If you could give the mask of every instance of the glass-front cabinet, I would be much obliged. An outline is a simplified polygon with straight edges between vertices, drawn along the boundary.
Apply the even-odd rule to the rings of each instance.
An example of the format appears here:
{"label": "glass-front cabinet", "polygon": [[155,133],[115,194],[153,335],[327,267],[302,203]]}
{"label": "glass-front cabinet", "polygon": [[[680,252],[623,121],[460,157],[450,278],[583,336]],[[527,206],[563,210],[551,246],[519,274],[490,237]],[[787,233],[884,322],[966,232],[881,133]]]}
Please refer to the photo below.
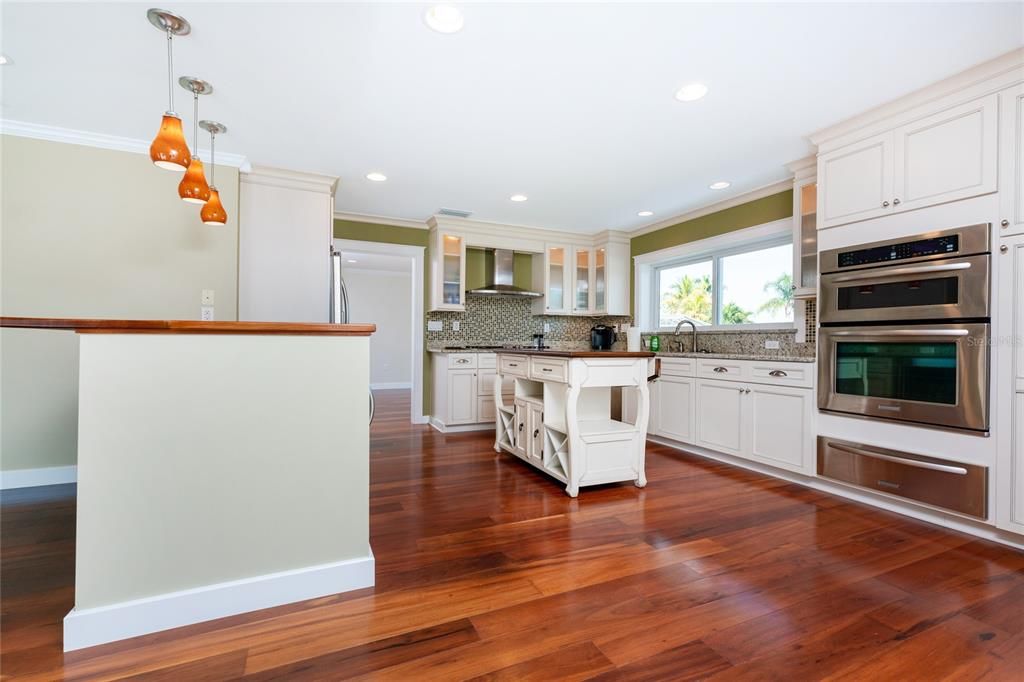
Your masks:
{"label": "glass-front cabinet", "polygon": [[592,289],[591,283],[592,277],[592,265],[593,261],[591,249],[576,247],[574,251],[573,300],[573,311],[579,313],[591,312],[593,308]]}
{"label": "glass-front cabinet", "polygon": [[534,314],[595,316],[600,315],[630,315],[630,260],[628,235],[616,236],[593,244],[547,243],[543,253],[538,253],[534,260],[533,286],[545,296],[534,303]]}
{"label": "glass-front cabinet", "polygon": [[431,310],[452,310],[465,311],[466,249],[465,240],[463,236],[435,228],[432,235],[431,252]]}
{"label": "glass-front cabinet", "polygon": [[593,289],[594,293],[593,306],[595,312],[604,312],[606,309],[606,273],[605,269],[606,253],[606,248],[597,248],[594,253],[594,284]]}
{"label": "glass-front cabinet", "polygon": [[546,311],[553,313],[564,313],[567,309],[566,293],[567,295],[566,281],[568,273],[568,247],[562,246],[547,246],[547,272],[545,289],[546,305]]}
{"label": "glass-front cabinet", "polygon": [[817,200],[816,157],[810,157],[789,166],[794,173],[793,220],[793,269],[792,288],[794,298],[814,298],[817,294],[818,280],[817,229]]}

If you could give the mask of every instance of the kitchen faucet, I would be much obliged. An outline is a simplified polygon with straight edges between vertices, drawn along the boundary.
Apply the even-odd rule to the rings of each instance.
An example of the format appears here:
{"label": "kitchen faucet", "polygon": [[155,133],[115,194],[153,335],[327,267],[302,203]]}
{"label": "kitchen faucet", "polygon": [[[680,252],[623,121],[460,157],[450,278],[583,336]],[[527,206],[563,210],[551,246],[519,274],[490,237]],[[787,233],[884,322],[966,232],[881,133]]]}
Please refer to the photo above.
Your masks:
{"label": "kitchen faucet", "polygon": [[674,331],[673,336],[676,340],[675,342],[679,352],[682,352],[682,342],[678,340],[681,325],[689,324],[692,330],[691,353],[697,353],[697,330],[694,322],[688,319],[682,319],[677,324]]}

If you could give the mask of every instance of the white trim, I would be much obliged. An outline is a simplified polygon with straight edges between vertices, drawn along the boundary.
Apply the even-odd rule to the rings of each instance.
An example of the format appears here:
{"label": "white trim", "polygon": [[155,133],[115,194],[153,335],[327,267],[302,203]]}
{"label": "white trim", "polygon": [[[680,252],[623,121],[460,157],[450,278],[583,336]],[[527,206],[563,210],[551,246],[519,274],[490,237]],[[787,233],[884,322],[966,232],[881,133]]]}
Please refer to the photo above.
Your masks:
{"label": "white trim", "polygon": [[382,382],[380,383],[370,383],[370,389],[373,390],[412,389],[412,382]]}
{"label": "white trim", "polygon": [[421,221],[370,214],[351,213],[335,210],[332,217],[336,220],[342,220],[372,224],[427,230],[429,226],[425,220]]}
{"label": "white trim", "polygon": [[484,422],[473,424],[451,425],[446,425],[433,415],[429,419],[429,425],[440,433],[455,433],[490,430],[493,431],[495,427],[494,422]]}
{"label": "white trim", "polygon": [[[79,130],[6,119],[0,119],[0,134],[71,144],[111,150],[143,154],[149,154],[150,141]],[[245,155],[220,152],[216,158],[217,165],[236,167],[244,172],[251,167]],[[200,155],[209,158],[209,150],[200,150]]]}
{"label": "white trim", "polygon": [[345,263],[344,270],[348,272],[357,272],[363,274],[374,276],[391,277],[399,277],[406,278],[410,277],[411,270],[390,270],[384,269],[359,267],[357,263],[356,265]]}
{"label": "white trim", "polygon": [[42,486],[72,483],[77,481],[77,465],[0,471],[0,490]]}
{"label": "white trim", "polygon": [[334,248],[341,251],[345,250],[409,258],[411,263],[412,329],[412,355],[411,359],[412,375],[411,409],[410,422],[416,424],[428,423],[423,408],[423,399],[424,373],[423,369],[424,343],[424,283],[425,247],[420,246],[402,245],[381,242],[340,239],[333,239]]}
{"label": "white trim", "polygon": [[785,480],[873,507],[882,509],[1022,550],[1024,550],[1024,537],[1000,530],[984,522],[975,522],[959,516],[920,506],[909,500],[904,503],[898,502],[889,497],[850,487],[814,476],[807,476],[775,468],[771,466],[721,453],[694,445],[681,443],[661,437],[649,436],[649,441],[691,454],[750,470],[776,478]]}
{"label": "white trim", "polygon": [[307,191],[318,193],[328,194],[333,197],[338,183],[339,177],[320,174],[266,166],[255,166],[240,175],[240,182]]}
{"label": "white trim", "polygon": [[789,190],[793,188],[793,178],[789,178],[768,184],[738,195],[693,209],[685,213],[676,215],[636,229],[628,233],[629,237],[633,238],[668,227],[674,226],[694,219]]}
{"label": "white trim", "polygon": [[373,586],[375,581],[375,561],[371,550],[367,548],[367,556],[231,581],[88,609],[72,609],[64,619],[64,652],[238,614]]}

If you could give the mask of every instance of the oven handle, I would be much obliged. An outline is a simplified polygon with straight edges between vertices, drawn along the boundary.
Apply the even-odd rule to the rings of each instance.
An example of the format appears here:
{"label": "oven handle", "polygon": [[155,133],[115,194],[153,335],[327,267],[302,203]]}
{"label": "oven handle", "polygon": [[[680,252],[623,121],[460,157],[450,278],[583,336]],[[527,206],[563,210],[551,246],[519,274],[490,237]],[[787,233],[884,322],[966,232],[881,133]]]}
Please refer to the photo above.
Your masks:
{"label": "oven handle", "polygon": [[908,267],[886,269],[882,271],[875,270],[867,272],[830,277],[830,281],[836,283],[861,281],[910,275],[963,270],[972,268],[971,262],[959,262],[934,265],[906,266]]}
{"label": "oven handle", "polygon": [[832,442],[828,442],[828,447],[850,454],[865,456],[915,467],[925,469],[960,475],[967,475],[968,471],[963,467],[944,465],[883,454],[842,445]]}
{"label": "oven handle", "polygon": [[834,336],[869,336],[873,337],[906,336],[930,336],[959,337],[968,336],[970,331],[962,329],[930,329],[914,330],[908,329],[890,330],[879,333],[872,332],[870,327],[865,327],[863,331],[829,331],[823,330],[827,335]]}

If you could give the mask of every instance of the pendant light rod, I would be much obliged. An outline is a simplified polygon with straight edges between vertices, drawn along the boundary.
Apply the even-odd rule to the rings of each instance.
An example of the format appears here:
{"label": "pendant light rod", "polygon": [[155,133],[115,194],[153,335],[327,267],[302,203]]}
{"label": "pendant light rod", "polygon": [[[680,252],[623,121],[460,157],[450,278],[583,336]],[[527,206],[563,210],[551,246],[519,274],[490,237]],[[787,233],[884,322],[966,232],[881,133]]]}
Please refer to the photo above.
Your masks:
{"label": "pendant light rod", "polygon": [[215,188],[214,176],[215,172],[215,139],[216,135],[226,133],[228,128],[219,122],[208,120],[203,120],[199,122],[199,127],[210,133],[211,139],[210,176],[210,185],[211,189]]}
{"label": "pendant light rod", "polygon": [[213,87],[209,82],[190,76],[183,76],[178,79],[180,87],[193,93],[194,101],[194,122],[193,148],[194,152],[198,157],[198,138],[199,120],[198,105],[199,95],[207,95],[213,93]]}
{"label": "pendant light rod", "polygon": [[189,22],[179,15],[169,11],[157,8],[152,8],[147,11],[147,18],[152,25],[167,35],[168,67],[168,78],[169,114],[174,114],[173,93],[173,37],[188,35],[191,30]]}
{"label": "pendant light rod", "polygon": [[167,45],[168,57],[167,61],[168,65],[168,95],[169,97],[168,112],[174,112],[173,85],[173,35],[169,27],[166,32],[167,38]]}

